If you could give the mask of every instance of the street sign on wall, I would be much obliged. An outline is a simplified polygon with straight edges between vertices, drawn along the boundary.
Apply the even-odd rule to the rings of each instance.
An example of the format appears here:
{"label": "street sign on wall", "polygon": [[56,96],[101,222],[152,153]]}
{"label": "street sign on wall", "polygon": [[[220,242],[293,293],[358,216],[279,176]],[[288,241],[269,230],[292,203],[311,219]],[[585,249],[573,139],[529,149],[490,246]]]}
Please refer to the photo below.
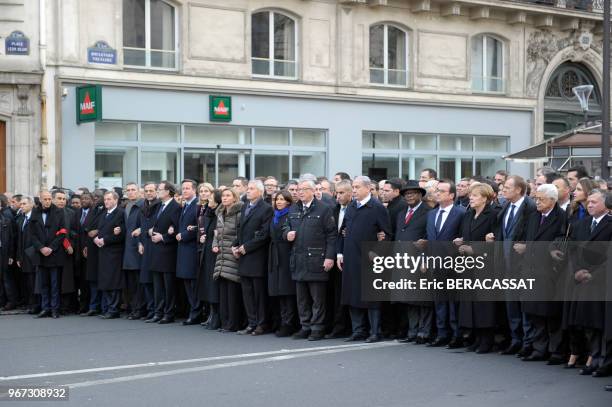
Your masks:
{"label": "street sign on wall", "polygon": [[25,36],[24,32],[18,31],[13,31],[6,37],[5,42],[5,51],[6,55],[29,55],[30,49],[30,45],[29,38]]}
{"label": "street sign on wall", "polygon": [[77,124],[87,122],[98,121],[102,119],[102,88],[98,85],[86,85],[84,86],[77,87],[77,99],[76,97],[77,104],[76,108],[77,112]]}

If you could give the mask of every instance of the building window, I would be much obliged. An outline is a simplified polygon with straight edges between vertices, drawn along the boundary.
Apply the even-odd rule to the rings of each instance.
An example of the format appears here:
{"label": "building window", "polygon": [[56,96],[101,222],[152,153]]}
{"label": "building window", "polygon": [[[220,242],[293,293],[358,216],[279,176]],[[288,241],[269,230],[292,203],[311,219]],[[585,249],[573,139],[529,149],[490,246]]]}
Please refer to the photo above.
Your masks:
{"label": "building window", "polygon": [[297,26],[295,20],[283,14],[276,12],[267,11],[252,14],[252,76],[271,77],[297,79]]}
{"label": "building window", "polygon": [[508,137],[496,136],[478,136],[380,132],[367,131],[362,134],[362,172],[377,181],[399,176],[405,179],[418,179],[421,172],[427,168],[435,169],[440,177],[457,181],[462,178],[475,175],[494,176],[495,172],[501,169],[506,170],[506,163],[502,156],[508,153]]}
{"label": "building window", "polygon": [[370,27],[370,83],[391,86],[407,86],[408,46],[407,33],[399,28],[385,24],[381,24]]}
{"label": "building window", "polygon": [[503,44],[503,42],[489,35],[482,35],[473,38],[472,43],[472,53],[471,57],[472,71],[472,90],[484,92],[504,92]]}
{"label": "building window", "polygon": [[175,8],[164,0],[123,0],[123,42],[124,66],[130,66],[157,69],[175,70],[177,66],[177,14]]}

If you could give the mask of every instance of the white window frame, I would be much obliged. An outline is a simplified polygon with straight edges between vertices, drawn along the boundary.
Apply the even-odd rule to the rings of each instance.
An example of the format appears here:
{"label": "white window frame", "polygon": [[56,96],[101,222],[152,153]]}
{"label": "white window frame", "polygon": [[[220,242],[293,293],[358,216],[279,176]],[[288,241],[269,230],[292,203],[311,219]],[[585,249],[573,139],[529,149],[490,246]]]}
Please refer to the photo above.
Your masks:
{"label": "white window frame", "polygon": [[[505,79],[506,75],[505,62],[505,43],[506,42],[495,36],[486,34],[482,34],[476,37],[481,39],[482,45],[482,50],[481,67],[483,75],[481,78],[482,88],[474,88],[474,78],[472,75],[472,90],[477,92],[501,94],[505,93],[506,83]],[[487,51],[486,42],[487,38],[491,38],[501,44],[501,54],[502,62],[501,64],[502,68],[501,77],[489,77],[484,75],[487,73]],[[497,79],[501,80],[501,90],[488,90],[488,79]]]}
{"label": "white window frame", "polygon": [[[174,9],[174,51],[158,50],[151,50],[151,23],[150,19],[151,17],[150,0],[145,0],[145,65],[130,65],[124,64],[125,67],[131,68],[156,70],[167,71],[177,71],[178,69],[179,57],[178,59],[179,51],[179,32],[178,27],[179,23],[178,16],[178,7],[164,0],[161,1]],[[174,68],[156,67],[151,66],[151,51],[158,51],[167,53],[174,52]],[[134,50],[143,50],[143,48],[129,47],[124,46],[123,49]]]}
{"label": "white window frame", "polygon": [[[374,68],[370,66],[368,67],[369,71],[369,82],[371,85],[378,86],[405,88],[409,87],[409,63],[410,59],[409,48],[409,35],[407,31],[393,24],[375,24],[370,27],[375,27],[381,25],[383,26],[383,68]],[[401,31],[405,36],[405,69],[404,71],[406,80],[404,84],[389,84],[389,69],[388,38],[388,27],[392,27]],[[371,82],[371,70],[383,70],[384,78],[384,83]],[[403,72],[401,70],[393,69],[393,71]],[[369,41],[371,41],[371,37],[369,37]]]}
{"label": "white window frame", "polygon": [[[264,10],[253,13],[251,16],[261,13],[269,13],[269,36],[268,40],[269,44],[269,53],[268,58],[256,58],[251,55],[251,71],[252,69],[252,60],[268,61],[269,67],[269,75],[258,74],[252,73],[252,77],[257,78],[273,78],[289,80],[297,80],[299,76],[299,50],[298,45],[299,27],[297,19],[287,14],[269,10]],[[290,19],[294,22],[294,39],[295,61],[283,60],[274,60],[274,15],[276,14],[282,15]],[[280,76],[274,74],[274,62],[295,62],[295,76]],[[251,19],[251,25],[252,23],[252,17]]]}

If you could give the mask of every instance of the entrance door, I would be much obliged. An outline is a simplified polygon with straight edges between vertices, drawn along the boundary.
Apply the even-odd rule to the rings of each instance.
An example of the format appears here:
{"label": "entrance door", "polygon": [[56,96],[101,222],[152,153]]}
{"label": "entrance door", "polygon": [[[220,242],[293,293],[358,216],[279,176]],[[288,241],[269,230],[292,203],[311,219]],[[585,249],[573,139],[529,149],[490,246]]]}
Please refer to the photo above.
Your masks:
{"label": "entrance door", "polygon": [[6,192],[6,123],[0,120],[0,192],[2,193]]}

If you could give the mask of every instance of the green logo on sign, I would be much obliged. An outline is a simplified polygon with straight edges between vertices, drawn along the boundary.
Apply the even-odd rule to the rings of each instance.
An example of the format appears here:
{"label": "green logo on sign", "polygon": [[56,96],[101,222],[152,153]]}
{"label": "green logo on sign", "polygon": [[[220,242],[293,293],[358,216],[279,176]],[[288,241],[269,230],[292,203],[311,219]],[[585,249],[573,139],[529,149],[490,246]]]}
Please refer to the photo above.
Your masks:
{"label": "green logo on sign", "polygon": [[94,121],[98,121],[102,119],[102,88],[97,85],[87,85],[85,86],[77,87],[77,124]]}
{"label": "green logo on sign", "polygon": [[232,118],[231,103],[231,97],[227,96],[214,96],[210,95],[210,121],[225,122],[230,122]]}

